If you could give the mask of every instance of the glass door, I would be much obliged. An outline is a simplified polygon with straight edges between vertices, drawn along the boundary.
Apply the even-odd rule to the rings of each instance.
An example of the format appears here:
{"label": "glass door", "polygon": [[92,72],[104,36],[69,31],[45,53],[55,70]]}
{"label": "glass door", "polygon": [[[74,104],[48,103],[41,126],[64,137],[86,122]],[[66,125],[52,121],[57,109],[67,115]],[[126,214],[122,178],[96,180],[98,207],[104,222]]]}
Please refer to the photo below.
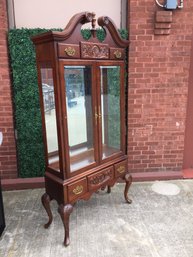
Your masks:
{"label": "glass door", "polygon": [[52,68],[48,66],[48,68],[45,64],[40,67],[41,85],[42,103],[44,112],[43,115],[43,122],[45,129],[46,134],[45,139],[46,148],[47,154],[47,158],[48,166],[52,168],[56,171],[60,171],[59,156],[58,131],[57,133],[56,111],[55,100],[54,83],[53,74],[53,70]]}
{"label": "glass door", "polygon": [[94,88],[93,83],[93,69],[91,65],[64,65],[64,75],[66,111],[68,138],[69,159],[69,164],[68,164],[70,173],[83,169],[88,169],[88,167],[95,165],[96,161],[95,154],[95,126],[94,111],[94,106],[95,102],[93,88]]}
{"label": "glass door", "polygon": [[101,159],[104,160],[111,157],[121,153],[124,148],[123,143],[124,145],[124,137],[123,139],[125,123],[124,114],[124,87],[123,82],[121,85],[121,81],[123,81],[123,73],[120,65],[100,65],[99,68],[100,84],[99,115],[101,123],[100,129],[101,153]]}

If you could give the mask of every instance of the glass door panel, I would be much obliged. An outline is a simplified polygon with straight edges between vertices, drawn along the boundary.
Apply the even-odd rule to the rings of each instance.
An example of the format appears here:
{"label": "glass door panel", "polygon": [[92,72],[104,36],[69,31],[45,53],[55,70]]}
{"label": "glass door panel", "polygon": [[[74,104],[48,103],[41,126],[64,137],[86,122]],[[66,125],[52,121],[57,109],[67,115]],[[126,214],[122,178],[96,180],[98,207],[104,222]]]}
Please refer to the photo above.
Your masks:
{"label": "glass door panel", "polygon": [[54,90],[53,73],[52,68],[41,68],[40,70],[41,74],[42,90],[43,99],[44,115],[45,119],[46,137],[47,142],[48,160],[48,164],[53,168],[59,171],[59,162],[58,141],[56,121],[55,101]]}
{"label": "glass door panel", "polygon": [[120,119],[121,119],[120,114],[120,66],[100,66],[100,72],[101,94],[101,112],[99,115],[101,120],[102,134],[102,160],[108,157],[121,151],[121,127],[120,129],[121,124]]}
{"label": "glass door panel", "polygon": [[85,167],[95,162],[94,154],[93,125],[92,99],[92,89],[91,66],[64,66],[64,75],[66,90],[66,107],[67,113],[68,135],[69,146],[70,164],[70,171],[72,172]]}

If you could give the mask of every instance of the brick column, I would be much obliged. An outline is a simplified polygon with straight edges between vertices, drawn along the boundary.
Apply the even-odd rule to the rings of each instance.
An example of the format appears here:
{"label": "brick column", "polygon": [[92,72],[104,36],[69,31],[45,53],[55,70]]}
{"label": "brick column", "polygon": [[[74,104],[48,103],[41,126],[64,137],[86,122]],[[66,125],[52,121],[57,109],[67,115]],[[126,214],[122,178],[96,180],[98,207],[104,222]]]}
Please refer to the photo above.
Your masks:
{"label": "brick column", "polygon": [[128,144],[129,168],[133,173],[140,172],[161,172],[166,174],[175,171],[177,172],[182,170],[184,147],[184,142],[186,111],[191,47],[192,32],[193,26],[193,0],[185,0],[184,8],[175,10],[171,13],[157,6],[154,0],[129,0],[129,29],[130,41],[129,64],[128,107]]}
{"label": "brick column", "polygon": [[3,134],[3,142],[0,148],[0,174],[1,178],[16,178],[17,176],[16,146],[14,135],[13,110],[12,105],[11,88],[11,84],[9,70],[9,66],[7,44],[7,33],[8,29],[7,18],[6,4],[6,0],[1,0],[0,3],[0,130]]}

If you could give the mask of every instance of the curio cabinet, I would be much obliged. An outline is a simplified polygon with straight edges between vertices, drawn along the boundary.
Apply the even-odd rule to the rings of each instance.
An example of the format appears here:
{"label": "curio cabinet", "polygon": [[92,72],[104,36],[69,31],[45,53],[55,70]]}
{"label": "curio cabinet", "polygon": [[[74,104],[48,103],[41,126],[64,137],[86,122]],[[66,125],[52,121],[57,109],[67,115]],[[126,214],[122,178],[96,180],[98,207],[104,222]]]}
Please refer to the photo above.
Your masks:
{"label": "curio cabinet", "polygon": [[[66,27],[62,32],[48,32],[32,37],[33,43],[35,44],[39,86],[46,165],[45,180],[45,192],[42,197],[42,203],[48,215],[49,220],[45,227],[49,227],[52,221],[52,213],[50,207],[50,200],[56,200],[58,204],[58,211],[64,224],[64,246],[69,245],[69,217],[73,209],[75,202],[81,199],[88,200],[94,192],[103,189],[110,193],[112,187],[118,179],[122,179],[126,181],[124,193],[125,201],[132,203],[127,194],[132,181],[132,176],[128,173],[127,162],[126,139],[126,128],[125,63],[125,52],[129,42],[121,38],[112,20],[108,17],[99,17],[96,22],[94,13],[84,12],[73,16]],[[91,29],[91,36],[89,40],[85,40],[81,34],[81,26],[86,23],[90,23]],[[96,23],[104,30],[105,38],[103,42],[99,41],[96,35]]]}

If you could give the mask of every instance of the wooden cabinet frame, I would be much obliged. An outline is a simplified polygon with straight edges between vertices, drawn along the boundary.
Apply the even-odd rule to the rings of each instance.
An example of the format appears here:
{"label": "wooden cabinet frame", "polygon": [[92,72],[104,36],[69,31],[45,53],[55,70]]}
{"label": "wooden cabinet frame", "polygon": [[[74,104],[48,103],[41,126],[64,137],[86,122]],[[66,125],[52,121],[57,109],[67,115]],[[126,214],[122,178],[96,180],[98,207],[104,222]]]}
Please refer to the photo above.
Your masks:
{"label": "wooden cabinet frame", "polygon": [[[65,231],[64,246],[69,245],[69,217],[73,209],[73,204],[80,199],[88,200],[92,194],[98,190],[107,188],[109,194],[112,187],[120,177],[126,181],[124,196],[127,203],[132,203],[127,194],[133,179],[128,172],[126,145],[125,92],[125,51],[129,44],[127,40],[121,39],[113,21],[108,17],[98,17],[98,23],[105,31],[105,38],[103,42],[99,42],[96,36],[96,21],[94,13],[85,12],[74,15],[66,27],[62,32],[47,32],[32,38],[36,48],[36,56],[38,72],[38,80],[39,88],[46,162],[45,183],[46,192],[42,195],[42,201],[49,218],[46,228],[52,223],[52,213],[50,207],[50,200],[56,200],[59,206],[58,210],[63,222]],[[83,39],[80,32],[81,28],[84,23],[92,23],[91,38],[87,41]],[[114,126],[118,119],[117,132],[113,132]],[[83,132],[78,135],[79,123]],[[45,113],[48,108],[49,114]],[[115,138],[114,143],[111,138]]]}

